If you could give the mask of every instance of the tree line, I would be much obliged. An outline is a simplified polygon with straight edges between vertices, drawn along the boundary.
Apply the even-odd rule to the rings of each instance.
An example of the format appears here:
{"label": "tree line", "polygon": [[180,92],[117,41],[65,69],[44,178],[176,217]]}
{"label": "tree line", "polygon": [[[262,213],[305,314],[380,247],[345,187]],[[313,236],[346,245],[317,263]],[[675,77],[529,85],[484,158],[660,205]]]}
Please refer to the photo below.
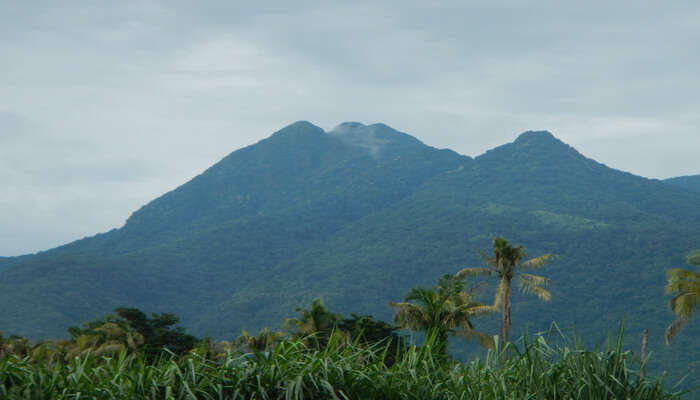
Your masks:
{"label": "tree line", "polygon": [[[406,339],[397,332],[400,328],[422,331],[433,340],[433,350],[438,357],[449,358],[447,350],[448,338],[454,336],[477,340],[484,348],[497,349],[500,361],[503,365],[508,359],[508,337],[511,324],[511,286],[514,281],[523,293],[534,295],[544,301],[551,300],[551,294],[544,288],[551,283],[548,278],[526,272],[539,269],[552,259],[553,255],[549,254],[527,259],[524,247],[512,244],[500,237],[492,238],[493,249],[488,253],[479,251],[485,266],[463,268],[454,274],[441,276],[434,287],[415,287],[407,293],[402,302],[390,302],[389,306],[394,309],[393,325],[366,315],[353,314],[348,318],[327,310],[321,299],[314,299],[308,308],[297,308],[298,317],[284,320],[282,332],[266,328],[254,335],[244,330],[234,341],[215,341],[210,338],[200,339],[186,333],[182,327],[177,327],[178,317],[170,313],[148,315],[135,308],[120,307],[100,319],[84,322],[82,326],[68,328],[69,339],[44,341],[32,346],[27,339],[17,336],[3,337],[0,332],[0,357],[11,355],[52,362],[63,362],[90,354],[98,356],[116,355],[123,351],[143,353],[148,360],[155,360],[164,352],[182,356],[191,351],[210,359],[223,358],[228,352],[240,351],[260,355],[285,338],[304,342],[314,348],[322,348],[331,341],[364,345],[387,345],[389,350],[388,363],[393,362],[396,354],[406,347]],[[674,296],[670,301],[670,307],[677,317],[666,330],[665,338],[668,343],[698,310],[700,302],[700,273],[691,270],[676,268],[668,271],[666,292]],[[475,299],[483,285],[468,286],[467,278],[480,276],[493,277],[498,281],[491,304],[483,304]],[[476,330],[471,319],[494,312],[500,313],[501,321],[499,335],[492,335]],[[700,250],[686,256],[687,264],[700,267]]]}

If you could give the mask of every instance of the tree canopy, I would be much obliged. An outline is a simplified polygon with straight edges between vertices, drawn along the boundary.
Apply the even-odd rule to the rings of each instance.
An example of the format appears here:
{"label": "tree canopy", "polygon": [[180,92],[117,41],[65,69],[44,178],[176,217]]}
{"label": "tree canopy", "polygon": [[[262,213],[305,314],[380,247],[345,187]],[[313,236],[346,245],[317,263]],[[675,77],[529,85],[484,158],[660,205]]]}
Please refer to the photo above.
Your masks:
{"label": "tree canopy", "polygon": [[426,335],[434,337],[437,353],[447,356],[447,343],[449,335],[456,335],[468,338],[478,338],[480,343],[488,348],[493,346],[491,339],[488,335],[475,331],[471,319],[477,316],[489,313],[492,309],[474,300],[473,294],[465,290],[465,282],[460,278],[450,275],[444,275],[438,281],[436,287],[419,287],[411,289],[405,297],[403,302],[390,302],[389,306],[395,310],[394,323],[406,329],[425,331]]}

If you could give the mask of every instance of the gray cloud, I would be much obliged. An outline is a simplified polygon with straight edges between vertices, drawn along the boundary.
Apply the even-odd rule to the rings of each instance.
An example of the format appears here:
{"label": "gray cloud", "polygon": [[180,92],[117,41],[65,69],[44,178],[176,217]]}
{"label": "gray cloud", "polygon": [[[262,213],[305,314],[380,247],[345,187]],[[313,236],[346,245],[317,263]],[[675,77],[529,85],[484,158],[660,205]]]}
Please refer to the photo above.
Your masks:
{"label": "gray cloud", "polygon": [[700,172],[693,149],[700,148],[697,119],[699,79],[697,75],[700,7],[696,2],[592,2],[564,5],[558,2],[486,1],[424,3],[419,1],[357,2],[248,2],[210,1],[198,4],[182,1],[122,2],[37,2],[0,3],[0,174],[5,190],[0,199],[0,256],[40,250],[118,226],[140,205],[188,180],[231,151],[255,142],[294,120],[307,119],[328,130],[343,121],[382,122],[412,134],[427,144],[474,156],[529,129],[547,129],[587,155],[616,168],[655,178]]}

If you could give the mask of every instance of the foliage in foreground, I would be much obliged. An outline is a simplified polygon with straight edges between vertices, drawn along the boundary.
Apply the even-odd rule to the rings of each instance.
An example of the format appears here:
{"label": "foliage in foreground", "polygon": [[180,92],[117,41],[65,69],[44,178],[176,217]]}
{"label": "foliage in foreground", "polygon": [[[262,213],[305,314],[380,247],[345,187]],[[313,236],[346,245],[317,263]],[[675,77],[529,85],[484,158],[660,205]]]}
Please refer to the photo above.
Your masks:
{"label": "foliage in foreground", "polygon": [[411,290],[400,303],[390,302],[389,306],[395,310],[394,323],[406,329],[423,331],[436,337],[434,352],[445,357],[448,355],[447,344],[449,335],[457,335],[467,338],[477,338],[482,346],[489,348],[494,347],[493,339],[488,335],[474,330],[471,318],[489,313],[492,308],[474,300],[473,290],[465,291],[465,283],[462,279],[448,274],[441,277],[435,287],[419,287]]}
{"label": "foliage in foreground", "polygon": [[[700,310],[700,272],[677,268],[667,271],[667,284],[665,288],[666,293],[674,296],[670,301],[670,309],[676,314],[677,318],[672,324],[667,327],[665,334],[666,343],[669,344],[671,340],[688,320]],[[686,263],[692,266],[700,267],[700,251],[695,251],[686,256]]]}
{"label": "foliage in foreground", "polygon": [[[496,237],[492,239],[493,249],[493,257],[483,251],[479,252],[483,261],[488,265],[484,268],[464,268],[455,275],[460,278],[471,276],[489,276],[494,275],[498,277],[499,282],[492,307],[496,310],[500,308],[501,316],[501,325],[499,339],[502,343],[508,343],[508,334],[511,324],[511,282],[515,276],[515,273],[522,269],[531,270],[537,269],[546,264],[551,257],[550,253],[525,261],[526,254],[523,246],[509,244],[503,237]],[[549,279],[541,276],[520,272],[518,278],[518,285],[525,294],[532,294],[544,301],[550,301],[551,295],[544,287],[550,283]],[[501,362],[505,362],[508,357],[506,346],[500,356]]]}
{"label": "foliage in foreground", "polygon": [[680,394],[665,392],[660,381],[641,380],[630,369],[631,353],[621,351],[621,341],[604,352],[591,352],[578,347],[551,346],[543,336],[538,336],[530,343],[525,343],[522,350],[499,368],[496,352],[490,352],[485,360],[462,364],[445,360],[434,351],[434,338],[429,338],[422,347],[411,346],[399,356],[393,365],[387,366],[383,359],[387,356],[386,348],[379,346],[343,345],[342,341],[333,339],[322,349],[307,346],[302,340],[283,341],[266,353],[261,353],[254,357],[243,353],[230,353],[220,362],[207,360],[194,354],[178,359],[174,355],[163,357],[151,364],[142,356],[123,353],[116,357],[76,357],[68,364],[53,364],[12,357],[0,360],[0,397],[16,399],[65,399],[72,398],[123,399],[400,399],[624,399],[678,399]]}

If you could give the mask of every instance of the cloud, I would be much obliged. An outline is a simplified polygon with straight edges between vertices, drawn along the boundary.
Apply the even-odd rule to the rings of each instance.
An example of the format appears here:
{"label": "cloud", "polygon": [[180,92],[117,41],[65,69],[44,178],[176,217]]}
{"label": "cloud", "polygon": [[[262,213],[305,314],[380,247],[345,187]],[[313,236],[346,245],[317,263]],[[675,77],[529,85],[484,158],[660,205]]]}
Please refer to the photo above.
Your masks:
{"label": "cloud", "polygon": [[551,1],[447,1],[429,4],[417,1],[357,2],[247,2],[209,1],[195,6],[185,1],[117,2],[4,2],[0,7],[0,92],[0,176],[9,194],[0,199],[0,237],[16,238],[0,243],[0,255],[43,249],[79,236],[117,227],[139,206],[196,175],[233,150],[254,143],[292,121],[305,119],[329,129],[344,121],[381,122],[414,135],[427,144],[474,156],[510,140],[526,129],[547,129],[589,156],[614,167],[653,177],[699,173],[693,148],[698,148],[698,118],[700,79],[697,75],[700,5],[692,1],[652,4],[629,1],[567,4]]}

